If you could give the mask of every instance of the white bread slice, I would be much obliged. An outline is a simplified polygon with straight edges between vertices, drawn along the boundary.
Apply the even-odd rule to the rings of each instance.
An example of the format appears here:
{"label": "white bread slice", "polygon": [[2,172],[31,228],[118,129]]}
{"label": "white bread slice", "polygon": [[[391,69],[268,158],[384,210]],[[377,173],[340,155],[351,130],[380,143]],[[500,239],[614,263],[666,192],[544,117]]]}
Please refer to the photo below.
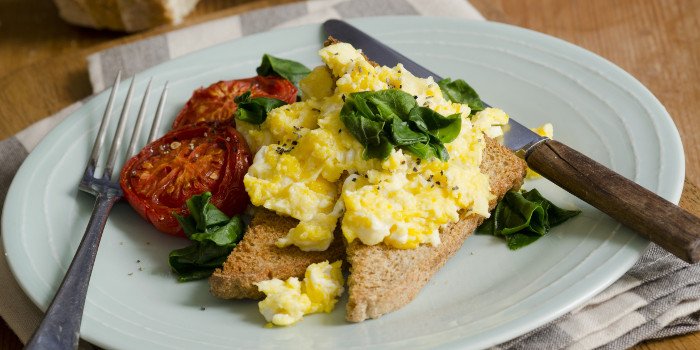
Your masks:
{"label": "white bread slice", "polygon": [[[347,281],[349,298],[346,310],[346,320],[354,322],[359,322],[369,318],[375,318],[392,311],[399,309],[413,300],[422,288],[431,278],[462,245],[484,219],[480,215],[473,214],[468,216],[463,215],[460,221],[450,225],[440,232],[441,244],[437,246],[423,245],[415,249],[395,249],[382,244],[372,246],[363,244],[357,240],[347,245],[347,254],[346,258],[350,265],[350,274]],[[483,153],[483,159],[480,169],[489,176],[491,191],[498,198],[490,203],[491,210],[510,189],[519,188],[522,184],[526,169],[526,163],[497,142],[487,138],[487,145]]]}
{"label": "white bread slice", "polygon": [[177,24],[194,9],[199,0],[53,0],[59,10],[59,15],[69,23],[92,28],[132,32],[143,30],[164,24]]}

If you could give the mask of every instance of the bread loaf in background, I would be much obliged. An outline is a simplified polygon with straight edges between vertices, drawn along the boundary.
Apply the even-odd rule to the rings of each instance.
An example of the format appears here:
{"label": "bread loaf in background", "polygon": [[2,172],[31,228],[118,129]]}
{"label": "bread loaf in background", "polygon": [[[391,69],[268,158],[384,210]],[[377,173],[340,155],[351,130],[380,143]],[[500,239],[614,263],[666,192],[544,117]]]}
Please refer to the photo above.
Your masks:
{"label": "bread loaf in background", "polygon": [[131,32],[139,31],[165,24],[177,24],[194,9],[199,0],[54,0],[60,15],[65,21],[77,25],[92,28]]}

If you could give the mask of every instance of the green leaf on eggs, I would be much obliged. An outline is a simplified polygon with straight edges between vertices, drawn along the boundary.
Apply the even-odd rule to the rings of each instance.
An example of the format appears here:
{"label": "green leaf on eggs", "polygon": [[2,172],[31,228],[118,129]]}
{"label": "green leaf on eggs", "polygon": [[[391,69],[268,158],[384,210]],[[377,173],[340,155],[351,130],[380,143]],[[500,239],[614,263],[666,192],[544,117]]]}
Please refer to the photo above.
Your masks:
{"label": "green leaf on eggs", "polygon": [[465,81],[461,79],[454,80],[454,81],[449,78],[443,78],[438,84],[444,96],[451,101],[456,103],[467,104],[472,111],[472,113],[483,110],[485,106],[476,91]]}
{"label": "green leaf on eggs", "polygon": [[419,107],[412,109],[409,115],[409,120],[413,121],[418,128],[427,133],[437,138],[442,143],[450,143],[458,136],[461,131],[461,115],[457,113],[448,116],[444,116],[427,107]]}
{"label": "green leaf on eggs", "polygon": [[459,134],[461,130],[461,114],[454,114],[446,117],[426,107],[418,106],[414,96],[397,89],[388,89],[379,91],[370,91],[353,93],[346,97],[340,113],[340,118],[350,133],[365,147],[363,155],[365,159],[373,158],[386,159],[390,154],[394,146],[399,147],[422,159],[428,159],[435,157],[443,161],[449,160],[449,155],[444,144],[453,141]]}
{"label": "green leaf on eggs", "polygon": [[421,131],[414,131],[410,126],[408,122],[404,121],[397,117],[395,117],[392,121],[390,128],[391,128],[391,134],[393,138],[393,144],[400,146],[404,146],[411,145],[417,143],[425,144],[430,140],[429,136],[425,133]]}

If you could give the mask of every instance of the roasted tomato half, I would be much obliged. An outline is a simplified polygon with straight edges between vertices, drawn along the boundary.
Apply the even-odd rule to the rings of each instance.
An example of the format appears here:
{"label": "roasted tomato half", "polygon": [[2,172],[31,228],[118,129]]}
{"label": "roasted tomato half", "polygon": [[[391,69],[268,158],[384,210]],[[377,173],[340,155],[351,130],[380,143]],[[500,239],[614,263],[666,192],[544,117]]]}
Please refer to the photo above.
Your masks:
{"label": "roasted tomato half", "polygon": [[226,121],[232,118],[237,106],[233,99],[249,90],[251,91],[251,97],[269,97],[279,99],[291,104],[296,101],[297,89],[289,80],[275,76],[258,76],[250,78],[217,82],[206,88],[200,88],[196,90],[175,119],[172,128],[175,129],[187,125],[203,122]]}
{"label": "roasted tomato half", "polygon": [[172,131],[148,145],[135,156],[127,161],[121,173],[120,182],[125,198],[140,215],[149,221],[159,230],[168,234],[182,236],[183,234],[173,214],[189,215],[185,202],[192,196],[206,192],[212,192],[211,202],[227,215],[232,216],[243,212],[250,201],[244,187],[243,178],[252,162],[251,154],[242,136],[233,126],[227,125],[202,124],[188,126]]}

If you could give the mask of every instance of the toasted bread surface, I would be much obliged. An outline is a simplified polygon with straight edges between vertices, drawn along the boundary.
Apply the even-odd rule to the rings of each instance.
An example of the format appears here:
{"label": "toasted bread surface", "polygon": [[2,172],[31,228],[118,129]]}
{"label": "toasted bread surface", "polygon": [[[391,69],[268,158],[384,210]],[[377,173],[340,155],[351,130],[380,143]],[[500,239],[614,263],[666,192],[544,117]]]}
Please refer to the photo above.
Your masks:
{"label": "toasted bread surface", "polygon": [[[485,218],[476,214],[462,216],[461,220],[448,226],[440,232],[441,244],[436,246],[422,245],[415,249],[394,249],[383,244],[373,245],[366,245],[356,240],[347,245],[347,260],[350,265],[350,274],[347,281],[349,296],[346,312],[347,321],[359,322],[369,318],[375,318],[392,311],[399,309],[413,300],[422,288],[430,279],[461,246],[467,238]],[[519,188],[522,184],[526,169],[524,161],[493,140],[487,139],[480,170],[488,175],[491,191],[497,198],[490,202],[491,209],[511,188]]]}
{"label": "toasted bread surface", "polygon": [[[351,273],[348,279],[349,299],[347,310],[347,319],[356,322],[376,317],[399,308],[411,301],[439,268],[460,248],[463,242],[484,219],[477,215],[466,216],[440,233],[441,244],[435,247],[425,245],[416,249],[400,250],[383,245],[367,246],[356,241],[348,245],[346,258],[344,242],[337,231],[334,241],[328,250],[321,252],[304,252],[295,247],[279,248],[274,244],[299,222],[295,219],[278,215],[268,210],[259,207],[243,239],[230,255],[222,268],[216,270],[209,279],[211,293],[215,296],[228,299],[240,299],[245,298],[260,299],[264,296],[253,283],[273,278],[286,279],[290,277],[302,277],[308,265],[326,260],[333,261],[345,258],[351,264]],[[493,140],[487,139],[487,146],[484,151],[481,168],[489,177],[491,191],[499,200],[508,190],[521,186],[525,171],[525,165],[523,161]],[[490,203],[495,206],[497,199]],[[422,267],[416,271],[415,266]]]}
{"label": "toasted bread surface", "polygon": [[216,297],[228,299],[240,299],[245,298],[260,299],[264,296],[253,283],[274,278],[285,280],[290,277],[302,277],[309,265],[327,260],[331,262],[343,259],[345,255],[345,248],[338,232],[331,246],[326,251],[312,252],[305,252],[294,246],[283,248],[278,248],[275,243],[279,238],[284,237],[291,228],[295,227],[299,223],[296,219],[280,216],[266,209],[258,208],[242,240],[234,249],[222,267],[213,272],[209,280],[211,293]]}

